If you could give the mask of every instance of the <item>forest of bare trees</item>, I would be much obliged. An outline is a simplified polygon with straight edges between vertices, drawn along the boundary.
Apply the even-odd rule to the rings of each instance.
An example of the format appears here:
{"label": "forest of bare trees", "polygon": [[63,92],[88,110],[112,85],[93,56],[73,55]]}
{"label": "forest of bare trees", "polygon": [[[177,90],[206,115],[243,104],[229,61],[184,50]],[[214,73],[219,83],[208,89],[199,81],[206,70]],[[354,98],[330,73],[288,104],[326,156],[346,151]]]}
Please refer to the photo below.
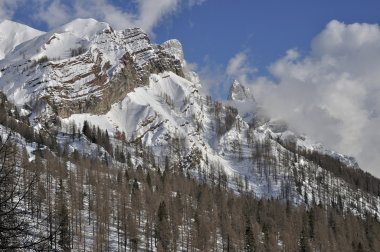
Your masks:
{"label": "forest of bare trees", "polygon": [[[303,251],[380,251],[380,224],[377,216],[367,211],[351,212],[349,206],[344,206],[335,186],[337,182],[324,171],[315,174],[309,166],[295,165],[301,155],[329,169],[344,169],[335,166],[327,158],[317,157],[313,153],[289,152],[279,145],[275,153],[268,139],[258,140],[248,130],[247,137],[252,165],[251,173],[265,181],[270,181],[267,186],[280,184],[281,194],[275,198],[257,198],[245,178],[228,176],[220,165],[213,164],[196,148],[186,152],[184,141],[180,136],[169,138],[166,156],[155,156],[151,148],[143,145],[140,140],[127,143],[122,133],[112,142],[107,132],[87,123],[81,128],[73,127],[67,141],[78,139],[99,145],[95,156],[61,147],[48,133],[34,133],[27,121],[18,116],[16,110],[11,111],[8,105],[1,104],[0,123],[7,126],[0,143],[0,249],[7,251],[27,250],[50,251]],[[376,194],[377,179],[370,180],[359,174],[352,185]],[[227,108],[231,116],[222,116],[218,128],[223,131],[231,126],[235,110]],[[320,181],[321,188],[307,189],[303,182],[312,179]],[[232,143],[235,156],[239,156],[241,142]],[[303,200],[297,204],[293,202],[294,192]],[[25,139],[25,142],[16,144],[12,141],[15,137]],[[36,144],[34,153],[28,153],[28,145]],[[220,113],[216,104],[216,116]],[[201,163],[208,165],[206,169]]]}
{"label": "forest of bare trees", "polygon": [[[295,206],[289,201],[273,199],[257,199],[252,191],[233,192],[223,185],[221,174],[211,182],[209,175],[201,182],[180,170],[180,166],[167,159],[161,165],[144,148],[137,150],[141,158],[139,166],[126,162],[116,167],[109,165],[98,159],[89,159],[80,155],[76,156],[57,156],[48,151],[36,153],[36,159],[31,162],[22,158],[25,153],[3,141],[1,153],[2,164],[1,169],[1,248],[29,247],[51,249],[63,251],[106,251],[110,250],[123,251],[138,251],[143,248],[149,251],[336,251],[376,251],[380,246],[379,232],[380,228],[377,218],[369,215],[363,219],[350,213],[343,213],[337,208],[314,204],[309,207],[303,205]],[[18,162],[17,155],[21,161],[19,170],[14,162]],[[25,234],[32,239],[25,244]]]}

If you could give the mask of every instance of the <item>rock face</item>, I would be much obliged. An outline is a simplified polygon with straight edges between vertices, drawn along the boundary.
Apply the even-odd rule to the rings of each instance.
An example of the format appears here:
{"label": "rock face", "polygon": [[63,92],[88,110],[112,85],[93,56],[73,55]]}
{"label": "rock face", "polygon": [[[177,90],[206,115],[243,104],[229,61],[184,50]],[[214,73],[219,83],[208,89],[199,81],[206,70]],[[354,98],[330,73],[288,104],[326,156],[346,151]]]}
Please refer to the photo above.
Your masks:
{"label": "rock face", "polygon": [[254,101],[254,98],[252,94],[249,89],[241,84],[236,80],[235,80],[232,85],[229,93],[228,100],[237,101],[248,101],[246,100]]}
{"label": "rock face", "polygon": [[26,42],[4,58],[0,63],[1,72],[0,85],[1,89],[19,105],[29,104],[33,107],[37,101],[40,106],[42,100],[59,116],[64,118],[76,113],[104,113],[109,110],[111,104],[119,101],[135,88],[147,84],[150,74],[171,71],[180,76],[184,76],[179,55],[183,55],[180,43],[166,43],[162,46],[152,44],[146,34],[140,29],[136,28],[119,31],[115,31],[107,24],[91,20],[77,20],[53,31]]}
{"label": "rock face", "polygon": [[[146,34],[139,29],[132,29],[122,32],[125,37],[121,40],[127,41],[127,45],[134,50],[128,51],[119,59],[119,65],[120,71],[110,76],[106,73],[112,70],[112,65],[108,62],[104,62],[106,59],[101,52],[96,58],[90,52],[82,57],[89,58],[89,62],[92,66],[87,73],[77,76],[73,76],[69,83],[73,85],[78,80],[86,78],[92,74],[95,78],[85,83],[85,86],[93,88],[92,94],[87,94],[82,99],[80,92],[70,100],[65,100],[61,99],[59,103],[55,103],[56,97],[49,96],[49,102],[61,117],[67,117],[75,113],[91,113],[102,114],[109,110],[111,105],[119,101],[135,88],[148,84],[148,79],[151,73],[161,73],[165,71],[171,71],[179,76],[183,76],[181,62],[172,55],[167,52],[160,46],[155,46],[151,44]],[[133,47],[134,42],[144,44],[144,46],[137,48]],[[77,59],[82,62],[86,59]]]}

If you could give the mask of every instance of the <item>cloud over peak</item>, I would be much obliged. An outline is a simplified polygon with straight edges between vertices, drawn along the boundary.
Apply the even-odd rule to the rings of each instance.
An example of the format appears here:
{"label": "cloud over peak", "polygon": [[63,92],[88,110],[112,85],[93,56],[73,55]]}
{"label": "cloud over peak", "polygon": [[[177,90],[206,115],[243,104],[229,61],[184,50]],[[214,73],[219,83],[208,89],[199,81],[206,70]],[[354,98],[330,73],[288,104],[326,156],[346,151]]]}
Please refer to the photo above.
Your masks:
{"label": "cloud over peak", "polygon": [[285,119],[297,130],[307,134],[319,141],[339,151],[356,157],[362,168],[380,176],[380,158],[379,154],[380,142],[380,27],[375,24],[346,24],[333,20],[327,24],[324,30],[313,39],[310,54],[303,57],[294,49],[289,50],[285,56],[274,63],[269,67],[269,71],[276,81],[273,81],[265,77],[258,78],[246,83],[253,86],[256,97],[273,117]]}

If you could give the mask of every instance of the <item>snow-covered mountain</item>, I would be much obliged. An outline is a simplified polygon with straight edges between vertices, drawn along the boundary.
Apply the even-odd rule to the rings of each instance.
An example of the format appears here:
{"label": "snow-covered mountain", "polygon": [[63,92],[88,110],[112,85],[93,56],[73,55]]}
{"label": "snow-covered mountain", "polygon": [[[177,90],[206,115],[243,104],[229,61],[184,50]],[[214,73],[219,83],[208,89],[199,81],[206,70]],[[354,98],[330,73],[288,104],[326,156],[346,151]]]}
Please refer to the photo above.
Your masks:
{"label": "snow-covered mountain", "polygon": [[168,50],[168,46],[160,46],[151,44],[147,35],[137,28],[120,31],[114,31],[108,24],[89,19],[79,19],[23,43],[5,57],[0,63],[1,74],[0,87],[10,99],[18,105],[28,104],[32,106],[36,101],[47,110],[52,111],[62,117],[66,117],[73,113],[86,112],[106,112],[112,103],[122,99],[125,95],[135,87],[141,86],[146,83],[150,73],[166,70],[182,75],[180,61]]}
{"label": "snow-covered mountain", "polygon": [[15,49],[16,46],[22,43],[40,35],[44,33],[43,32],[32,28],[25,25],[8,20],[3,20],[5,21],[0,22],[0,59],[2,59],[10,52]]}
{"label": "snow-covered mountain", "polygon": [[[347,174],[353,174],[359,167],[354,159],[334,152],[288,129],[286,123],[271,120],[263,115],[249,90],[236,81],[231,88],[230,101],[225,103],[213,101],[201,92],[201,83],[196,73],[188,72],[180,41],[171,40],[159,45],[153,44],[141,29],[135,28],[117,31],[107,24],[91,19],[79,19],[46,33],[37,32],[26,39],[7,40],[7,47],[14,50],[3,49],[4,56],[0,63],[0,88],[9,101],[13,102],[30,121],[37,131],[55,132],[60,143],[69,145],[71,151],[92,152],[84,149],[86,139],[68,141],[73,128],[81,129],[86,122],[108,132],[115,147],[126,143],[131,149],[133,144],[140,142],[151,148],[156,157],[170,156],[181,164],[182,169],[200,179],[202,172],[211,176],[222,170],[228,177],[230,187],[239,190],[245,180],[246,186],[262,197],[274,197],[291,200],[296,203],[315,202],[343,203],[343,208],[359,214],[370,212],[380,214],[380,197],[367,188],[354,185]],[[4,22],[0,31],[8,31],[14,23]]]}

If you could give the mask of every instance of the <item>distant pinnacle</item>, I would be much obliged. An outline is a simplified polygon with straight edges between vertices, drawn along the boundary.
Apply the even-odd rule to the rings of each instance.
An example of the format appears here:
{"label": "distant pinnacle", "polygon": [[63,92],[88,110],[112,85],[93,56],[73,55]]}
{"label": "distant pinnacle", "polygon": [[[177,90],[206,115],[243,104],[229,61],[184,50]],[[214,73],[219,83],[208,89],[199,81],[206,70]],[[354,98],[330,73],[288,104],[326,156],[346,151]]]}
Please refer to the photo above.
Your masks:
{"label": "distant pinnacle", "polygon": [[235,80],[231,86],[228,98],[228,100],[237,101],[243,101],[250,100],[254,101],[254,98],[249,89],[242,85],[239,81]]}

